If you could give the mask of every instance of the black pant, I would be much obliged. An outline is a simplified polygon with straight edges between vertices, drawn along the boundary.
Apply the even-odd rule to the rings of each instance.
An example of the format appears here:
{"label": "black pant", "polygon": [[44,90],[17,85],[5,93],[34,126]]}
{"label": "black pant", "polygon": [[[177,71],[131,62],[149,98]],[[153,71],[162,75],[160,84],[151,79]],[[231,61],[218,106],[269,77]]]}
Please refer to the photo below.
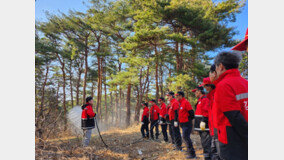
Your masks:
{"label": "black pant", "polygon": [[162,124],[161,126],[164,139],[165,142],[168,142],[167,127],[167,124]]}
{"label": "black pant", "polygon": [[211,140],[212,138],[211,143],[211,159],[214,160],[221,160],[221,159],[218,154],[217,150],[217,146],[216,146],[218,142],[218,138],[217,140],[214,136],[211,136]]}
{"label": "black pant", "polygon": [[172,120],[171,123],[172,130],[174,139],[174,143],[177,148],[180,149],[181,149],[182,142],[180,130],[179,125],[176,127],[174,125],[174,120]]}
{"label": "black pant", "polygon": [[150,123],[144,123],[141,127],[141,129],[142,137],[145,138],[145,129],[146,131],[146,137],[149,138],[149,128],[148,124]]}
{"label": "black pant", "polygon": [[211,151],[211,137],[209,133],[209,131],[201,131],[199,132],[200,136],[203,149],[203,153],[204,153],[205,160],[210,159]]}
{"label": "black pant", "polygon": [[172,124],[170,122],[169,127],[169,132],[172,142],[172,144],[176,144],[175,143],[174,137]]}
{"label": "black pant", "polygon": [[191,140],[190,136],[192,129],[192,123],[191,121],[186,123],[181,123],[181,126],[183,133],[182,135],[187,147],[187,150],[188,154],[193,155],[195,155],[195,151]]}
{"label": "black pant", "polygon": [[156,134],[155,132],[156,138],[157,139],[158,139],[159,133],[159,129],[158,120],[151,120],[150,135],[153,140],[154,138],[153,130],[155,127]]}

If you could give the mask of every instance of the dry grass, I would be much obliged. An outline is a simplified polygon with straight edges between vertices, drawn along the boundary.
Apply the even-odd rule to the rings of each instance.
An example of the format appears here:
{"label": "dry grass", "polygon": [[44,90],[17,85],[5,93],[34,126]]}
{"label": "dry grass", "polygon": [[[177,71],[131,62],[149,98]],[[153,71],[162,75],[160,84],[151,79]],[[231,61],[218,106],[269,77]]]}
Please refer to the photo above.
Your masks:
{"label": "dry grass", "polygon": [[[104,145],[99,138],[98,135],[93,136],[89,147],[82,148],[81,143],[81,138],[73,136],[74,137],[65,137],[46,141],[44,146],[42,145],[36,144],[36,159],[66,159],[71,160],[75,159],[84,160],[94,159],[115,160],[130,160],[128,159],[139,160],[143,159],[152,160],[156,159],[167,160],[171,159],[173,160],[186,159],[184,152],[174,151],[172,145],[169,143],[162,142],[162,135],[159,136],[160,140],[156,141],[146,140],[141,139],[140,141],[136,141],[141,138],[140,129],[140,125],[135,125],[125,129],[112,129],[101,134],[109,148],[105,148]],[[193,133],[192,138],[198,159],[203,159],[201,155],[202,151],[199,136]],[[143,153],[139,155],[139,149]],[[184,148],[185,146],[184,142],[183,144]]]}

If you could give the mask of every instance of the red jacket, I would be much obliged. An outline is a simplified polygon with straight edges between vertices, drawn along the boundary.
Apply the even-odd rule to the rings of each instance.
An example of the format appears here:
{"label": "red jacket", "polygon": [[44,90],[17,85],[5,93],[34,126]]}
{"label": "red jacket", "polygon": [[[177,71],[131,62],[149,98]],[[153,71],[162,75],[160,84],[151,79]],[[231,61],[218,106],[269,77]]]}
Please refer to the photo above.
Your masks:
{"label": "red jacket", "polygon": [[153,120],[158,120],[159,119],[159,115],[158,115],[160,112],[160,110],[158,106],[157,105],[153,105],[150,109],[150,119]]}
{"label": "red jacket", "polygon": [[241,77],[240,73],[238,69],[230,69],[225,72],[218,78],[219,82],[216,87],[216,90],[214,95],[213,112],[214,123],[214,127],[217,127],[218,133],[218,140],[224,144],[228,144],[228,137],[229,137],[237,142],[230,142],[231,144],[234,143],[234,146],[239,146],[235,143],[241,144],[245,140],[247,144],[247,140],[248,114],[248,81]]}
{"label": "red jacket", "polygon": [[201,116],[208,117],[209,101],[209,100],[204,94],[203,96],[199,98],[197,103],[196,108],[195,116]]}
{"label": "red jacket", "polygon": [[165,118],[165,116],[167,113],[167,108],[165,103],[162,103],[160,107],[160,117]]}
{"label": "red jacket", "polygon": [[88,103],[87,103],[85,108],[83,110],[81,116],[82,119],[87,119],[89,115],[89,118],[93,118],[95,115],[95,113],[93,111],[92,105]]}
{"label": "red jacket", "polygon": [[187,113],[191,110],[193,110],[191,105],[189,101],[184,98],[183,98],[179,101],[180,105],[180,108],[178,114],[179,123],[185,123],[189,121],[188,116],[189,118],[189,113]]}
{"label": "red jacket", "polygon": [[215,89],[213,89],[213,90],[206,95],[206,96],[209,100],[209,104],[208,115],[208,121],[210,133],[211,137],[212,136],[214,135],[213,120],[212,110],[214,98]]}
{"label": "red jacket", "polygon": [[[149,108],[148,107],[144,107],[143,110],[142,117],[141,118],[141,122],[143,122],[146,120],[143,119],[145,115],[148,119],[149,117]],[[143,120],[144,120],[144,121],[143,121]]]}
{"label": "red jacket", "polygon": [[175,118],[175,110],[178,110],[179,108],[179,103],[176,99],[172,99],[170,102],[170,106],[168,112],[169,116],[169,120],[174,120]]}

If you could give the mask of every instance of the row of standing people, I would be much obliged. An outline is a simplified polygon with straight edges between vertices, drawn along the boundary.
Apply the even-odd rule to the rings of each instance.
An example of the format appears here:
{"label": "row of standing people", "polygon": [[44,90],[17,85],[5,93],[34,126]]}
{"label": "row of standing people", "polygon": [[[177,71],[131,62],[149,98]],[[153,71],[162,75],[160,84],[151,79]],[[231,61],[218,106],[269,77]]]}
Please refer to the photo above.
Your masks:
{"label": "row of standing people", "polygon": [[[149,109],[147,103],[143,103],[144,108],[141,120],[142,122],[141,132],[143,137],[149,138],[149,131],[148,126],[149,122],[148,118],[150,117],[150,135],[153,140],[154,138],[153,130],[155,127],[156,133],[156,139],[158,139],[159,133],[159,124],[161,125],[164,141],[168,143],[167,126],[169,126],[169,131],[171,138],[176,150],[182,150],[182,140],[180,130],[181,127],[182,131],[182,136],[186,144],[188,159],[196,157],[195,151],[190,136],[192,128],[199,132],[205,160],[244,160],[248,159],[248,81],[242,78],[238,69],[241,59],[239,55],[232,52],[221,52],[216,57],[213,64],[210,69],[209,73],[209,77],[203,79],[203,83],[194,89],[192,91],[198,99],[195,112],[193,110],[191,105],[188,100],[185,99],[184,92],[180,91],[175,94],[172,92],[167,93],[168,106],[165,105],[165,100],[162,96],[159,100],[160,109],[156,104],[155,100],[151,100],[149,103],[151,108]],[[195,119],[194,126],[193,123],[193,119]]]}
{"label": "row of standing people", "polygon": [[[175,150],[179,150],[182,151],[182,137],[186,143],[188,156],[187,158],[195,158],[196,156],[192,143],[190,136],[192,129],[192,121],[194,118],[194,112],[191,105],[189,101],[185,99],[184,92],[181,91],[176,94],[173,92],[168,92],[167,97],[169,103],[167,107],[165,103],[165,99],[162,97],[158,100],[160,107],[158,107],[155,100],[150,100],[149,104],[151,108],[148,108],[148,103],[143,103],[143,111],[141,119],[142,124],[141,131],[143,138],[149,138],[149,131],[150,133],[150,138],[154,140],[154,138],[158,139],[159,135],[159,124],[162,129],[163,138],[165,142],[169,142],[167,130],[169,126],[169,132],[171,139],[171,143],[175,146]],[[180,127],[182,130],[183,135],[181,136]],[[155,127],[155,137],[153,131]],[[149,122],[150,124],[150,132],[149,129]],[[149,120],[150,117],[150,122]]]}

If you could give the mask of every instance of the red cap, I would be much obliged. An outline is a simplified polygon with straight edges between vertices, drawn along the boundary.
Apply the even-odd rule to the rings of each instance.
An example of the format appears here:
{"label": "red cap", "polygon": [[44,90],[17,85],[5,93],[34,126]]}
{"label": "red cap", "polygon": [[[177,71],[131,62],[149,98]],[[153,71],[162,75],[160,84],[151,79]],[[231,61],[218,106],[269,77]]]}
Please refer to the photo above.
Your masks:
{"label": "red cap", "polygon": [[204,78],[203,79],[203,83],[200,85],[203,86],[207,84],[211,84],[210,78],[208,77]]}
{"label": "red cap", "polygon": [[[192,90],[190,91],[192,92],[196,92],[197,90],[197,88],[196,88]],[[198,87],[202,87],[202,84],[198,86]]]}
{"label": "red cap", "polygon": [[232,48],[232,50],[243,51],[247,50],[248,44],[248,27],[247,29],[244,40],[242,41],[238,44]]}

